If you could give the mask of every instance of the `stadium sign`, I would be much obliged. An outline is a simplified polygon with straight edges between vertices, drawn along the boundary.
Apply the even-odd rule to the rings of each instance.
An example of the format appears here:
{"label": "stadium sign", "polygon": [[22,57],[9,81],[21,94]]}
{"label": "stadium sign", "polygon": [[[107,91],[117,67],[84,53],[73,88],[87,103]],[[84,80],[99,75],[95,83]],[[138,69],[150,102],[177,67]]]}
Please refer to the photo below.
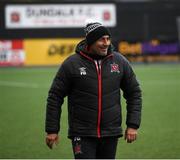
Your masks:
{"label": "stadium sign", "polygon": [[24,65],[25,57],[25,55],[23,47],[23,41],[21,40],[0,40],[0,66],[15,66]]}
{"label": "stadium sign", "polygon": [[62,63],[66,58],[75,52],[75,48],[78,43],[79,43],[81,39],[79,38],[61,38],[57,39],[25,39],[24,42],[24,47],[26,54],[26,56],[25,65],[30,66],[37,65],[58,65]]}
{"label": "stadium sign", "polygon": [[104,25],[108,27],[115,27],[116,25],[116,7],[115,5],[110,3],[111,4],[47,4],[19,5],[13,5],[13,4],[5,6],[5,25],[7,29],[12,29],[33,28],[77,28],[84,27],[88,20],[101,22]]}
{"label": "stadium sign", "polygon": [[130,43],[126,41],[123,41],[119,42],[118,48],[121,53],[125,55],[145,55],[143,54],[155,55],[159,54],[160,55],[168,55],[179,54],[180,52],[180,46],[179,42],[161,42],[158,40],[153,40],[149,42],[142,42]]}

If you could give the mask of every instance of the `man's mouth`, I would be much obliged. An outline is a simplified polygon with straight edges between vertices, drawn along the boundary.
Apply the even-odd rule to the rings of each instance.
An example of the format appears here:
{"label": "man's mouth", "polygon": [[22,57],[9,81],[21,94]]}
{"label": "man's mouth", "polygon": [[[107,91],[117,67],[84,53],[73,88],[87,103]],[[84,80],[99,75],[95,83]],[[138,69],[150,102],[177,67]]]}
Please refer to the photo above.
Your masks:
{"label": "man's mouth", "polygon": [[107,51],[108,48],[99,48],[103,51]]}

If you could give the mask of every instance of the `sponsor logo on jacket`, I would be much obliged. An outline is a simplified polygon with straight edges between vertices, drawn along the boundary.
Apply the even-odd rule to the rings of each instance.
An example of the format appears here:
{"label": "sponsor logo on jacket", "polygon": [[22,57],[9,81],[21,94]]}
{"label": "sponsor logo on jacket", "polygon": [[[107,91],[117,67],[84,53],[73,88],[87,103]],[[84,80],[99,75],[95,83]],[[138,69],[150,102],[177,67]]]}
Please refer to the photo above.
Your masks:
{"label": "sponsor logo on jacket", "polygon": [[86,72],[86,68],[85,67],[81,67],[80,69],[79,67],[80,73],[80,75],[86,75],[87,73]]}

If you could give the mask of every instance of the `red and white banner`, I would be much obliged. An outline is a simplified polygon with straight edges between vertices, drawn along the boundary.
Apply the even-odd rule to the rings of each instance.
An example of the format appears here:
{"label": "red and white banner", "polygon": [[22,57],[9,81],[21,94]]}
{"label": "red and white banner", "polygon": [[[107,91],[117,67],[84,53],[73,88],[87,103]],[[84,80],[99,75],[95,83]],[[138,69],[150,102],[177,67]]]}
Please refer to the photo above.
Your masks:
{"label": "red and white banner", "polygon": [[23,47],[23,40],[0,40],[0,66],[17,66],[24,65],[25,59],[25,55]]}
{"label": "red and white banner", "polygon": [[108,4],[47,4],[39,5],[41,4],[25,5],[13,5],[13,4],[5,6],[5,24],[6,28],[10,29],[29,28],[75,28],[84,27],[88,20],[89,21],[97,21],[108,27],[115,27],[116,25],[116,8],[115,4],[110,3]]}

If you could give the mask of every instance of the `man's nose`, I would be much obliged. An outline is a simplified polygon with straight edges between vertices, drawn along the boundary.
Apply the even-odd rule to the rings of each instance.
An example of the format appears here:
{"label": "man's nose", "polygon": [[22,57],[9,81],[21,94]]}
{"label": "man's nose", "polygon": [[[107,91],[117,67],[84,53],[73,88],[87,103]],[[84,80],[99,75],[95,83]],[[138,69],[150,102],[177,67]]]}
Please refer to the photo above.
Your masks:
{"label": "man's nose", "polygon": [[108,39],[104,39],[104,45],[108,46],[109,44],[109,40]]}

